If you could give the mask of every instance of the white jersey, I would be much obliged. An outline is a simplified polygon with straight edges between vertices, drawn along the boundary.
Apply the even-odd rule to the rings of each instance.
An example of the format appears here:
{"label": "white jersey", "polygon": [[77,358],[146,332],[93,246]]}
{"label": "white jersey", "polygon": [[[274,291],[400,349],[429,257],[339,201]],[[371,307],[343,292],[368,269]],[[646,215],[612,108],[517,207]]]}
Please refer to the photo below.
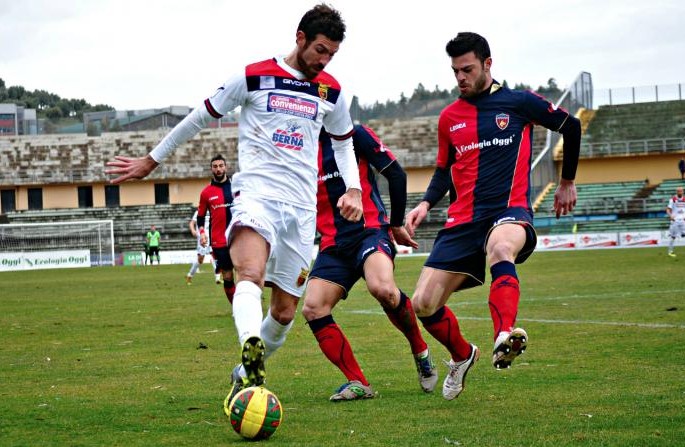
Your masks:
{"label": "white jersey", "polygon": [[667,208],[671,210],[671,215],[674,221],[679,222],[685,222],[685,196],[681,197],[674,195],[669,201]]}
{"label": "white jersey", "polygon": [[306,80],[303,74],[285,64],[282,58],[274,58],[247,66],[244,72],[230,78],[204,103],[207,110],[215,119],[241,105],[239,128],[239,169],[232,179],[233,193],[278,200],[312,210],[316,210],[317,175],[318,171],[318,137],[324,124],[328,133],[335,136],[348,137],[352,131],[352,123],[338,82],[326,72],[321,72],[313,81]]}

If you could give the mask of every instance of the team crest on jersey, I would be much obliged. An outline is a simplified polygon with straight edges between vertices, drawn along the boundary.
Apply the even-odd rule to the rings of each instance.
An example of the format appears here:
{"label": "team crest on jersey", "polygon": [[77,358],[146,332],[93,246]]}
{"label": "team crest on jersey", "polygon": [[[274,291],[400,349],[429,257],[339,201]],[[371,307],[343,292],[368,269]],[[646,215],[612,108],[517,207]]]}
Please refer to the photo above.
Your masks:
{"label": "team crest on jersey", "polygon": [[294,96],[269,92],[267,106],[267,111],[272,112],[286,114],[306,119],[315,120],[318,112],[318,104],[314,101]]}
{"label": "team crest on jersey", "polygon": [[328,96],[328,93],[329,85],[325,84],[319,84],[318,87],[318,93],[321,100],[327,100]]}
{"label": "team crest on jersey", "polygon": [[296,282],[297,287],[299,287],[303,286],[308,276],[309,272],[309,270],[302,268]]}
{"label": "team crest on jersey", "polygon": [[498,114],[497,114],[495,118],[497,126],[502,130],[506,129],[508,127],[509,121],[510,118],[508,114],[502,113]]}
{"label": "team crest on jersey", "polygon": [[284,149],[299,151],[304,147],[304,135],[300,130],[300,126],[292,122],[288,122],[286,129],[276,129],[272,136],[272,141],[276,147]]}

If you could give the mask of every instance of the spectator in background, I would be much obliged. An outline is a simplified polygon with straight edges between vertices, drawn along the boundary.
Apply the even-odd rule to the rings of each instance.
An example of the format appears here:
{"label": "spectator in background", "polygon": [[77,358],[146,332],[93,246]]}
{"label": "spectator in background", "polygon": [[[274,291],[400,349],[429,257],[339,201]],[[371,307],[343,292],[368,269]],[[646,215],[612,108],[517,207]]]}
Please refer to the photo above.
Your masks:
{"label": "spectator in background", "polygon": [[681,180],[685,179],[685,157],[682,157],[679,162],[678,165],[681,176]]}
{"label": "spectator in background", "polygon": [[154,262],[154,258],[156,255],[158,266],[160,263],[159,248],[160,240],[161,236],[155,225],[153,224],[151,227],[150,231],[147,232],[146,239],[149,249],[148,248],[149,253],[150,263],[152,266]]}

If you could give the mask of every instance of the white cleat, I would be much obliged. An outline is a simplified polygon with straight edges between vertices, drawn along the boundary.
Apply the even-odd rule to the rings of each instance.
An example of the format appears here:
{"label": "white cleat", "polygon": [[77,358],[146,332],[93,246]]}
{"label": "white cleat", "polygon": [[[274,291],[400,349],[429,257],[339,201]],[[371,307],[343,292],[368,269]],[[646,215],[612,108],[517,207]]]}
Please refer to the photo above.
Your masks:
{"label": "white cleat", "polygon": [[463,361],[455,362],[451,358],[449,362],[445,362],[449,369],[447,376],[445,378],[443,385],[443,397],[447,400],[451,400],[457,397],[463,390],[466,376],[469,370],[479,358],[480,352],[477,346],[471,344],[471,353],[469,357]]}
{"label": "white cleat", "polygon": [[495,342],[495,346],[493,350],[493,366],[497,369],[505,369],[510,367],[514,359],[520,355],[526,350],[528,338],[526,331],[521,328],[515,328],[510,332],[500,332],[500,333]]}

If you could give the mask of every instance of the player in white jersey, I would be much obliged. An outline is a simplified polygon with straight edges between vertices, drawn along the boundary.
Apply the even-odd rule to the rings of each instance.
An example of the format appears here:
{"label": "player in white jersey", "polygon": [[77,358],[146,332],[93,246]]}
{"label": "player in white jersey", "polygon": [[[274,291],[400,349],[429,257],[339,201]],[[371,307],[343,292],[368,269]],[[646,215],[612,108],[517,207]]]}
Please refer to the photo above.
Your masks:
{"label": "player in white jersey", "polygon": [[[233,301],[233,315],[242,349],[242,364],[235,368],[232,375],[233,387],[227,399],[245,385],[262,385],[265,377],[264,360],[283,344],[294,319],[296,308],[308,274],[315,233],[318,156],[318,135],[323,125],[332,138],[336,161],[348,190],[337,203],[343,218],[357,222],[363,215],[360,181],[352,145],[352,122],[338,82],[323,70],[337,52],[345,34],[345,25],[338,11],[321,3],[304,14],[297,28],[295,47],[288,55],[249,65],[240,73],[232,77],[171,131],[147,156],[139,158],[115,157],[106,173],[118,175],[113,183],[147,176],[170,152],[193,136],[209,122],[241,105],[239,128],[239,168],[232,180],[233,202],[231,222],[227,232],[230,243],[230,255],[239,279]],[[272,286],[271,303],[266,316],[262,320],[261,293],[265,284]]]}
{"label": "player in white jersey", "polygon": [[685,238],[685,198],[683,194],[683,187],[679,187],[676,190],[676,194],[669,201],[666,210],[668,216],[670,220],[669,234],[670,238],[668,250],[668,255],[672,257],[676,256],[674,251],[675,241],[677,237]]}
{"label": "player in white jersey", "polygon": [[[211,245],[208,240],[204,246],[197,225],[197,218],[198,214],[196,209],[189,223],[189,228],[192,234],[197,240],[197,244],[196,248],[197,258],[193,263],[189,271],[186,276],[186,284],[191,286],[193,276],[198,271],[200,266],[204,261],[205,256],[210,255],[210,259],[212,266],[212,270],[215,275],[215,283],[220,284],[222,279],[220,274],[216,272],[216,267],[214,258],[211,256],[212,250]],[[209,228],[210,222],[210,214],[208,213],[205,219],[205,228]]]}

